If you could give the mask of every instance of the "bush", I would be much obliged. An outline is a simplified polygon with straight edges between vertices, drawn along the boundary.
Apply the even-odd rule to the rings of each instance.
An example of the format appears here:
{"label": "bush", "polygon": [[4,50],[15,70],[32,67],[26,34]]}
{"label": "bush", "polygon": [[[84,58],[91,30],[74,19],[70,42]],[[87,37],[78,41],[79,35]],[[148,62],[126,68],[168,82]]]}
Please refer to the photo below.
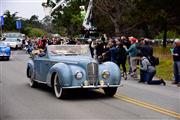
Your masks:
{"label": "bush", "polygon": [[166,80],[172,80],[173,78],[173,60],[170,50],[171,47],[172,49],[172,46],[167,46],[166,48],[159,46],[157,46],[153,48],[154,50],[154,55],[158,57],[159,57],[160,61],[160,64],[155,68],[157,68],[157,72],[156,76],[162,78]]}
{"label": "bush", "polygon": [[29,31],[27,35],[30,37],[35,37],[33,36],[39,37],[49,34],[47,32],[39,28],[28,28],[28,32]]}
{"label": "bush", "polygon": [[[171,39],[180,38],[180,34],[179,36],[175,31],[168,31],[167,34],[167,38],[173,38]],[[162,31],[159,35],[155,36],[155,39],[163,39],[163,37],[164,33]]]}

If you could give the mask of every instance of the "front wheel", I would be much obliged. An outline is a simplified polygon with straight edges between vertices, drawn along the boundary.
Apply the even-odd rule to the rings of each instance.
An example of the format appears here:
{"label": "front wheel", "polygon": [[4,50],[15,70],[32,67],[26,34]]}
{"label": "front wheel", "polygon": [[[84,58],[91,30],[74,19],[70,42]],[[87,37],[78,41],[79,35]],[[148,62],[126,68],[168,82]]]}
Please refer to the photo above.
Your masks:
{"label": "front wheel", "polygon": [[60,84],[58,75],[56,74],[54,78],[53,85],[54,91],[56,98],[60,99],[64,97],[64,91],[61,84]]}
{"label": "front wheel", "polygon": [[117,90],[117,87],[113,87],[111,88],[103,88],[104,91],[106,96],[110,96],[111,97],[115,95]]}

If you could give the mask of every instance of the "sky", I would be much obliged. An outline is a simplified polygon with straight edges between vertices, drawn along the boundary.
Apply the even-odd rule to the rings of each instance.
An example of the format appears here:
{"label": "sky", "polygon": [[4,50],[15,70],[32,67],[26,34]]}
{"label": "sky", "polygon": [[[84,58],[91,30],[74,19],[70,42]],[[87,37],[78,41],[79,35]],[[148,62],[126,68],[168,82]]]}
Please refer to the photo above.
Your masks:
{"label": "sky", "polygon": [[44,0],[0,0],[0,16],[2,16],[5,11],[8,10],[12,13],[10,14],[17,12],[18,12],[17,16],[20,17],[29,19],[32,15],[36,15],[39,16],[39,20],[43,20],[41,19],[45,17],[45,15],[42,5],[41,7],[42,2],[46,1]]}

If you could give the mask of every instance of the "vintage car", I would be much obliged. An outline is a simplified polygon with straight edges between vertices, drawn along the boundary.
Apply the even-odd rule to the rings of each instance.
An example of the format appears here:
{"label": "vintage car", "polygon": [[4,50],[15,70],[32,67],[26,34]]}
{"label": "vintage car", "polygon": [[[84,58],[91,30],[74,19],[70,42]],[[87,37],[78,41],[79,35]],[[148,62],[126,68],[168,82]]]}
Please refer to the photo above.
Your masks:
{"label": "vintage car", "polygon": [[3,42],[3,43],[9,46],[14,49],[21,49],[22,45],[22,37],[20,33],[7,33],[4,35]]}
{"label": "vintage car", "polygon": [[30,80],[30,86],[33,87],[37,87],[38,83],[43,83],[53,88],[56,97],[59,98],[63,98],[65,94],[63,93],[67,92],[66,89],[87,88],[95,89],[96,88],[103,88],[104,91],[107,96],[112,96],[116,94],[117,88],[120,84],[121,78],[121,73],[119,68],[115,63],[111,62],[105,62],[100,64],[94,59],[92,57],[90,53],[89,46],[87,45],[49,45],[51,46],[47,46],[47,49],[45,53],[41,51],[38,55],[33,56],[27,65],[27,76]]}
{"label": "vintage car", "polygon": [[6,45],[1,42],[0,43],[0,59],[4,59],[9,60],[11,54],[11,50],[9,46]]}

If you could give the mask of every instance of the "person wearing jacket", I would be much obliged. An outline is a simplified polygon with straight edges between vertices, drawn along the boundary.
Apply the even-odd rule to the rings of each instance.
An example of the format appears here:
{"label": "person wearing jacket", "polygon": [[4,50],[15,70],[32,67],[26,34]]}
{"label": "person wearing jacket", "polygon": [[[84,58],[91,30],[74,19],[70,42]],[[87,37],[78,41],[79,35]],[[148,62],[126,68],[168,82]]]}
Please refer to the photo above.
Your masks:
{"label": "person wearing jacket", "polygon": [[151,64],[147,57],[146,57],[141,54],[139,56],[141,61],[140,64],[140,81],[138,82],[147,82],[147,84],[152,85],[158,85],[163,84],[165,86],[166,84],[164,80],[163,79],[157,80],[153,80],[153,76],[154,77],[156,73],[156,69],[155,66],[151,65]]}
{"label": "person wearing jacket", "polygon": [[130,48],[128,50],[127,48],[127,53],[129,53],[130,59],[130,66],[132,70],[131,76],[135,78],[137,78],[137,69],[136,71],[137,65],[137,52],[138,54],[137,45],[138,39],[134,38],[130,38],[131,44]]}
{"label": "person wearing jacket", "polygon": [[122,74],[125,80],[127,80],[126,64],[127,55],[126,50],[123,46],[123,45],[122,41],[118,40],[116,40],[117,48],[117,53],[116,57],[117,61],[116,59],[117,63],[117,64],[120,68],[122,65],[123,70],[123,74]]}
{"label": "person wearing jacket", "polygon": [[173,59],[174,63],[173,68],[174,76],[174,80],[175,78],[174,84],[177,84],[178,87],[180,87],[180,40],[176,39],[174,43],[175,43],[175,47],[174,47],[172,55],[173,55]]}

